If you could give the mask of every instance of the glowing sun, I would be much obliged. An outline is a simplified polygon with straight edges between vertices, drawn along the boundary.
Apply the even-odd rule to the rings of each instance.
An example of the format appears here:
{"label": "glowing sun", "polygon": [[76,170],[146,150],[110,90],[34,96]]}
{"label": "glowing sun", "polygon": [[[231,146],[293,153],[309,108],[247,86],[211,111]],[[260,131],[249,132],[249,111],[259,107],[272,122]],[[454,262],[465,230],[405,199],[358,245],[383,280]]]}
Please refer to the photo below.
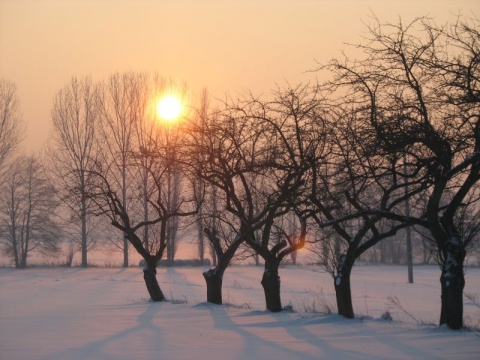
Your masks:
{"label": "glowing sun", "polygon": [[157,113],[159,117],[163,120],[168,121],[172,121],[176,120],[179,116],[181,112],[182,108],[181,100],[177,97],[172,95],[168,95],[160,99],[157,105]]}

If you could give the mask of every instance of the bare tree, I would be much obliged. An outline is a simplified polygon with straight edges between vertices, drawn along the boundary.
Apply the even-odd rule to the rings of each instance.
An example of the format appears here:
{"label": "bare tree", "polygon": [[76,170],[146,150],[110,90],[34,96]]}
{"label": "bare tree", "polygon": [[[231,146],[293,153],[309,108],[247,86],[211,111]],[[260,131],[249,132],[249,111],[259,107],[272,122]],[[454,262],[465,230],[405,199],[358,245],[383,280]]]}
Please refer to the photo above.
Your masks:
{"label": "bare tree", "polygon": [[[404,204],[406,200],[419,194],[425,187],[419,179],[409,180],[402,175],[404,164],[402,157],[370,156],[370,141],[365,138],[365,129],[363,116],[356,112],[350,113],[350,98],[341,98],[347,108],[343,113],[341,103],[337,103],[335,112],[331,115],[335,122],[330,125],[331,129],[328,143],[333,147],[327,159],[323,158],[316,166],[312,166],[311,191],[309,199],[313,206],[311,216],[323,233],[321,244],[329,249],[323,252],[323,264],[334,280],[338,313],[348,318],[354,318],[354,313],[351,294],[351,272],[356,260],[363,254],[381,241],[391,238],[400,230],[417,222],[404,214]],[[335,249],[330,251],[327,236],[333,236]],[[409,185],[410,192],[405,193],[405,184]]]}
{"label": "bare tree", "polygon": [[55,215],[58,204],[56,200],[55,191],[48,181],[37,158],[33,157],[19,157],[11,166],[9,170],[5,188],[3,192],[3,206],[1,210],[2,230],[1,242],[7,254],[13,255],[16,268],[26,268],[29,254],[35,252],[46,255],[58,253],[61,233],[60,229],[55,220]]}
{"label": "bare tree", "polygon": [[[116,182],[115,188],[121,188],[121,202],[131,214],[128,207],[133,206],[133,200],[136,196],[135,186],[138,179],[142,179],[141,184],[143,195],[143,209],[144,219],[148,218],[148,207],[146,198],[149,192],[146,172],[149,150],[152,145],[152,141],[156,141],[156,146],[162,145],[169,154],[169,158],[173,159],[175,154],[172,150],[181,137],[176,127],[165,124],[160,127],[156,112],[156,103],[161,96],[171,91],[177,92],[179,97],[185,97],[186,89],[177,86],[172,82],[168,83],[157,75],[152,79],[147,73],[114,73],[103,86],[101,105],[102,130],[100,136],[103,147],[103,163],[109,163],[109,184]],[[182,175],[177,166],[177,161],[173,160],[168,163],[168,175],[163,184],[165,188],[161,195],[166,197],[166,205],[171,212],[178,207],[182,182]],[[172,263],[177,245],[176,241],[179,224],[177,216],[171,216],[168,220],[166,233],[167,239],[167,259]],[[129,241],[125,232],[122,243],[120,247],[123,251],[123,266],[128,266],[128,247]],[[144,164],[142,173],[138,173],[139,169],[136,165],[129,166],[137,161],[134,156],[143,158]],[[143,238],[148,241],[149,226],[144,229]]]}
{"label": "bare tree", "polygon": [[84,267],[88,266],[88,251],[96,242],[96,238],[89,238],[88,233],[89,216],[88,212],[89,206],[86,194],[90,181],[90,175],[88,171],[99,155],[99,149],[96,142],[96,133],[99,127],[100,114],[99,103],[99,95],[97,86],[93,84],[90,78],[81,79],[73,77],[67,85],[56,94],[52,111],[53,134],[46,152],[50,161],[49,166],[52,176],[52,180],[61,190],[61,197],[73,215],[73,219],[80,222],[80,233],[81,265]]}
{"label": "bare tree", "polygon": [[[126,241],[141,255],[145,262],[144,278],[147,289],[153,302],[166,299],[156,279],[156,268],[160,260],[172,244],[172,228],[176,231],[177,227],[171,225],[178,224],[180,218],[194,215],[197,211],[192,193],[188,191],[180,192],[179,182],[175,175],[184,173],[182,158],[180,130],[171,129],[168,124],[158,122],[156,111],[156,101],[166,90],[164,81],[159,77],[151,78],[144,74],[129,73],[122,75],[117,74],[111,77],[103,94],[102,105],[102,115],[104,127],[101,139],[110,148],[96,162],[91,174],[94,179],[94,185],[89,193],[89,198],[95,205],[95,214],[107,217],[114,228],[121,231]],[[125,250],[129,244],[123,244],[124,260],[128,260]],[[129,264],[124,261],[124,266]]]}
{"label": "bare tree", "polygon": [[[192,194],[185,192],[180,195],[175,207],[167,203],[169,198],[165,194],[165,184],[168,180],[168,171],[174,158],[170,157],[172,148],[168,152],[164,144],[156,144],[157,146],[148,152],[134,152],[129,163],[129,171],[133,173],[143,173],[143,166],[147,164],[148,183],[152,185],[149,191],[148,204],[151,209],[147,221],[143,216],[139,217],[135,209],[134,198],[129,200],[131,205],[127,209],[122,200],[122,184],[116,180],[116,165],[111,163],[99,162],[92,174],[95,178],[95,186],[89,194],[97,209],[97,214],[107,216],[110,220],[112,225],[126,235],[126,238],[145,261],[144,278],[147,289],[153,301],[161,301],[165,299],[156,278],[156,267],[159,261],[163,256],[168,245],[168,224],[171,219],[195,215],[197,210]],[[148,238],[148,242],[141,238],[141,234],[146,226],[150,226],[152,230]],[[148,161],[142,160],[145,156],[149,157]],[[136,201],[142,203],[143,197]]]}
{"label": "bare tree", "polygon": [[[135,139],[135,132],[144,115],[145,107],[145,102],[147,98],[148,83],[146,74],[129,72],[121,74],[117,73],[113,74],[103,86],[101,96],[101,130],[99,136],[102,146],[104,161],[112,164],[110,175],[116,175],[109,181],[115,181],[119,184],[121,191],[121,201],[127,210],[129,206],[129,193],[132,182],[129,178],[135,175],[128,172]],[[129,264],[128,255],[128,243],[127,235],[125,232],[120,247],[123,251],[123,266],[127,268]]]}
{"label": "bare tree", "polygon": [[236,180],[236,175],[232,173],[233,163],[226,159],[236,157],[234,146],[228,130],[233,124],[227,124],[219,114],[212,114],[199,123],[192,124],[190,133],[191,147],[188,152],[190,160],[189,164],[194,172],[194,188],[198,204],[202,206],[201,210],[197,216],[197,227],[202,226],[201,230],[209,241],[215,261],[212,268],[203,273],[207,287],[207,301],[216,304],[222,304],[222,286],[224,273],[234,257],[237,250],[244,240],[242,233],[244,229],[240,217],[231,210],[230,205],[232,196],[230,192],[235,188],[233,184]]}
{"label": "bare tree", "polygon": [[[160,135],[158,129],[158,125],[155,119],[157,93],[164,91],[165,85],[165,81],[157,76],[152,79],[149,79],[142,103],[144,110],[143,116],[139,116],[135,122],[135,141],[132,147],[137,154],[136,161],[140,162],[139,172],[131,179],[136,182],[136,186],[140,191],[140,197],[142,198],[141,207],[138,211],[143,213],[143,221],[148,224],[152,209],[149,203],[152,199],[155,193],[155,186],[151,182],[148,170],[152,165],[152,163],[155,159],[151,156],[160,140]],[[155,242],[155,237],[158,232],[154,225],[145,225],[143,228],[143,242],[146,249],[153,251],[152,247]]]}
{"label": "bare tree", "polygon": [[24,131],[24,126],[20,111],[20,107],[15,84],[4,79],[0,79],[0,176],[1,176],[5,162],[9,159],[16,147],[22,139]]}
{"label": "bare tree", "polygon": [[338,83],[351,94],[356,108],[360,111],[365,111],[365,121],[372,129],[372,135],[377,141],[371,144],[371,152],[386,157],[399,157],[406,152],[412,173],[409,177],[422,176],[428,189],[423,194],[428,198],[424,214],[421,218],[435,241],[442,272],[441,277],[442,301],[440,324],[446,324],[453,329],[460,329],[463,324],[464,259],[471,238],[461,236],[457,215],[467,202],[478,201],[478,197],[469,197],[478,191],[480,176],[480,139],[479,86],[480,36],[478,19],[459,19],[440,28],[425,19],[417,19],[410,23],[384,24],[374,17],[369,33],[367,44],[358,46],[365,54],[365,59],[354,62],[344,61],[332,62],[331,67],[336,70]]}
{"label": "bare tree", "polygon": [[211,215],[204,214],[210,222],[215,223],[214,227],[205,227],[204,231],[207,238],[215,252],[216,260],[214,267],[203,273],[207,286],[207,301],[211,303],[220,304],[223,302],[222,291],[223,276],[227,268],[232,262],[238,249],[244,241],[241,232],[235,232],[239,227],[235,225],[235,219],[229,220],[229,213],[222,213],[222,218],[214,218],[221,214]]}
{"label": "bare tree", "polygon": [[[196,221],[197,229],[197,252],[200,263],[203,264],[205,255],[204,227],[203,201],[205,198],[205,181],[200,177],[194,177],[193,182],[194,192],[199,210]],[[197,132],[199,137],[198,141],[201,149],[203,147],[204,139],[204,129],[209,117],[208,110],[209,104],[208,93],[206,89],[204,89],[201,95],[200,104],[196,113],[195,120],[200,131]],[[197,153],[198,161],[201,162],[202,153]],[[212,234],[216,232],[216,227],[211,230]]]}
{"label": "bare tree", "polygon": [[[169,211],[173,211],[180,205],[182,192],[187,192],[185,181],[187,175],[180,164],[184,161],[181,157],[182,155],[179,149],[183,148],[185,140],[185,129],[190,120],[189,92],[186,84],[178,84],[174,82],[170,82],[166,87],[164,93],[166,95],[174,94],[182,103],[183,110],[177,119],[172,123],[163,123],[160,129],[160,135],[161,141],[167,155],[170,160],[167,166],[167,177],[164,186],[163,196],[165,197],[165,202]],[[178,216],[174,216],[169,219],[167,226],[167,266],[173,266],[180,239],[179,233],[180,227],[180,220]],[[197,202],[197,210],[201,205],[201,200],[203,196],[202,184],[197,183],[193,193]],[[190,183],[195,183],[196,180],[190,178]]]}
{"label": "bare tree", "polygon": [[[218,190],[225,211],[235,218],[233,236],[226,249],[216,252],[221,255],[238,246],[244,241],[265,260],[265,269],[262,281],[265,293],[267,309],[273,311],[282,311],[280,296],[280,279],[278,273],[279,265],[284,258],[303,246],[306,233],[306,223],[301,212],[297,211],[302,223],[302,231],[298,239],[283,239],[278,244],[270,236],[276,219],[295,208],[296,198],[304,183],[303,178],[310,165],[305,160],[317,145],[317,141],[313,138],[312,121],[316,119],[315,106],[319,103],[314,94],[310,96],[308,87],[300,86],[277,92],[274,102],[263,102],[250,95],[237,101],[231,101],[225,104],[225,109],[216,115],[218,119],[204,127],[203,144],[196,143],[197,153],[201,153],[201,162],[196,158],[191,162],[198,164],[197,175]],[[218,234],[210,230],[206,233],[212,243],[219,243]],[[261,233],[260,241],[257,241],[256,233]],[[218,266],[207,275],[215,274]],[[198,141],[199,136],[191,136]],[[219,259],[219,265],[223,262]]]}
{"label": "bare tree", "polygon": [[[293,242],[299,238],[301,230],[301,224],[293,210],[278,218],[274,221],[274,225],[272,229],[272,236],[273,242],[277,243],[281,243],[284,239],[289,243]],[[296,251],[289,254],[293,265],[297,265],[297,257],[298,253]]]}

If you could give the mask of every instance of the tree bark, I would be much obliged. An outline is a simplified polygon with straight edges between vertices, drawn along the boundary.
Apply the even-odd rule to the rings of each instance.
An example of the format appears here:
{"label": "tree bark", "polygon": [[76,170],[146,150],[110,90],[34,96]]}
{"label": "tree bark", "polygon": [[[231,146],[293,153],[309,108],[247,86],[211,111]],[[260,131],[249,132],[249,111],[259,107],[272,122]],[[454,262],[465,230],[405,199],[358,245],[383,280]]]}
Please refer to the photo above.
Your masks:
{"label": "tree bark", "polygon": [[80,178],[81,186],[81,210],[80,208],[81,216],[81,266],[86,268],[88,266],[87,255],[87,218],[86,220],[87,212],[86,194],[85,175],[82,170]]}
{"label": "tree bark", "polygon": [[207,288],[207,302],[220,305],[223,303],[222,290],[223,276],[225,269],[218,266],[214,268],[207,271],[203,273],[206,282]]}
{"label": "tree bark", "polygon": [[146,286],[152,301],[158,302],[159,301],[164,301],[165,297],[159,286],[158,281],[156,277],[156,262],[146,260],[147,266],[144,270],[144,278]]}
{"label": "tree bark", "polygon": [[336,299],[338,311],[338,314],[350,319],[354,319],[354,313],[351,292],[351,285],[350,278],[351,272],[353,265],[350,261],[347,261],[346,255],[341,255],[339,259],[339,263],[337,266],[337,273],[334,279],[334,283],[336,295]]}
{"label": "tree bark", "polygon": [[278,312],[282,310],[281,300],[280,293],[280,278],[278,274],[279,261],[265,261],[265,268],[261,283],[264,289],[267,310],[274,312]]}
{"label": "tree bark", "polygon": [[[127,192],[126,171],[126,161],[125,157],[126,157],[124,153],[122,153],[122,203],[125,209],[127,209]],[[124,232],[123,241],[123,267],[128,268],[129,264],[129,260],[128,247],[129,243],[127,234],[125,233]],[[155,272],[156,274],[156,269]]]}
{"label": "tree bark", "polygon": [[220,245],[220,240],[216,237],[215,232],[213,232],[209,229],[204,229],[205,233],[209,239],[213,248],[218,256],[218,265],[211,269],[203,273],[207,286],[207,301],[216,304],[222,304],[223,301],[222,296],[222,292],[223,274],[233,258],[238,248],[243,241],[241,234],[238,234],[235,240],[224,253]]}
{"label": "tree bark", "polygon": [[463,327],[463,292],[465,284],[464,271],[464,266],[465,250],[463,245],[458,236],[453,236],[447,243],[443,252],[444,256],[444,260],[442,266],[442,273],[440,278],[441,286],[441,304],[440,325],[446,324],[449,328],[457,330]]}

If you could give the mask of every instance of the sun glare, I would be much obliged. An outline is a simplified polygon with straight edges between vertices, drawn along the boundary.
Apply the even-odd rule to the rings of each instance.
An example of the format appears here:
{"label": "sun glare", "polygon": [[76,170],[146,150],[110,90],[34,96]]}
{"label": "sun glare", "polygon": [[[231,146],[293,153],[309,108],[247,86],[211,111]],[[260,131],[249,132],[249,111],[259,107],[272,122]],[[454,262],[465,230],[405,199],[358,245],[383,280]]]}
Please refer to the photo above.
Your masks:
{"label": "sun glare", "polygon": [[181,112],[182,108],[181,102],[179,98],[172,95],[164,97],[160,99],[157,105],[157,113],[160,118],[165,121],[172,121],[176,120],[179,116]]}

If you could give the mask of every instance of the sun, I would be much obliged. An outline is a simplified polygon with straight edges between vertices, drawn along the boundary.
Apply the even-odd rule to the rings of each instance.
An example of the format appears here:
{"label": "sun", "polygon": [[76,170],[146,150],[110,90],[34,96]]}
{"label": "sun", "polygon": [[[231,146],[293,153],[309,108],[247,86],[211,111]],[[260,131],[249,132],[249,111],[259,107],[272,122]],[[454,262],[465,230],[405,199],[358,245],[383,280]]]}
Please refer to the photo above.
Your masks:
{"label": "sun", "polygon": [[160,119],[167,121],[175,121],[179,117],[182,110],[182,106],[181,101],[178,97],[172,95],[168,95],[161,98],[157,105],[157,113]]}

